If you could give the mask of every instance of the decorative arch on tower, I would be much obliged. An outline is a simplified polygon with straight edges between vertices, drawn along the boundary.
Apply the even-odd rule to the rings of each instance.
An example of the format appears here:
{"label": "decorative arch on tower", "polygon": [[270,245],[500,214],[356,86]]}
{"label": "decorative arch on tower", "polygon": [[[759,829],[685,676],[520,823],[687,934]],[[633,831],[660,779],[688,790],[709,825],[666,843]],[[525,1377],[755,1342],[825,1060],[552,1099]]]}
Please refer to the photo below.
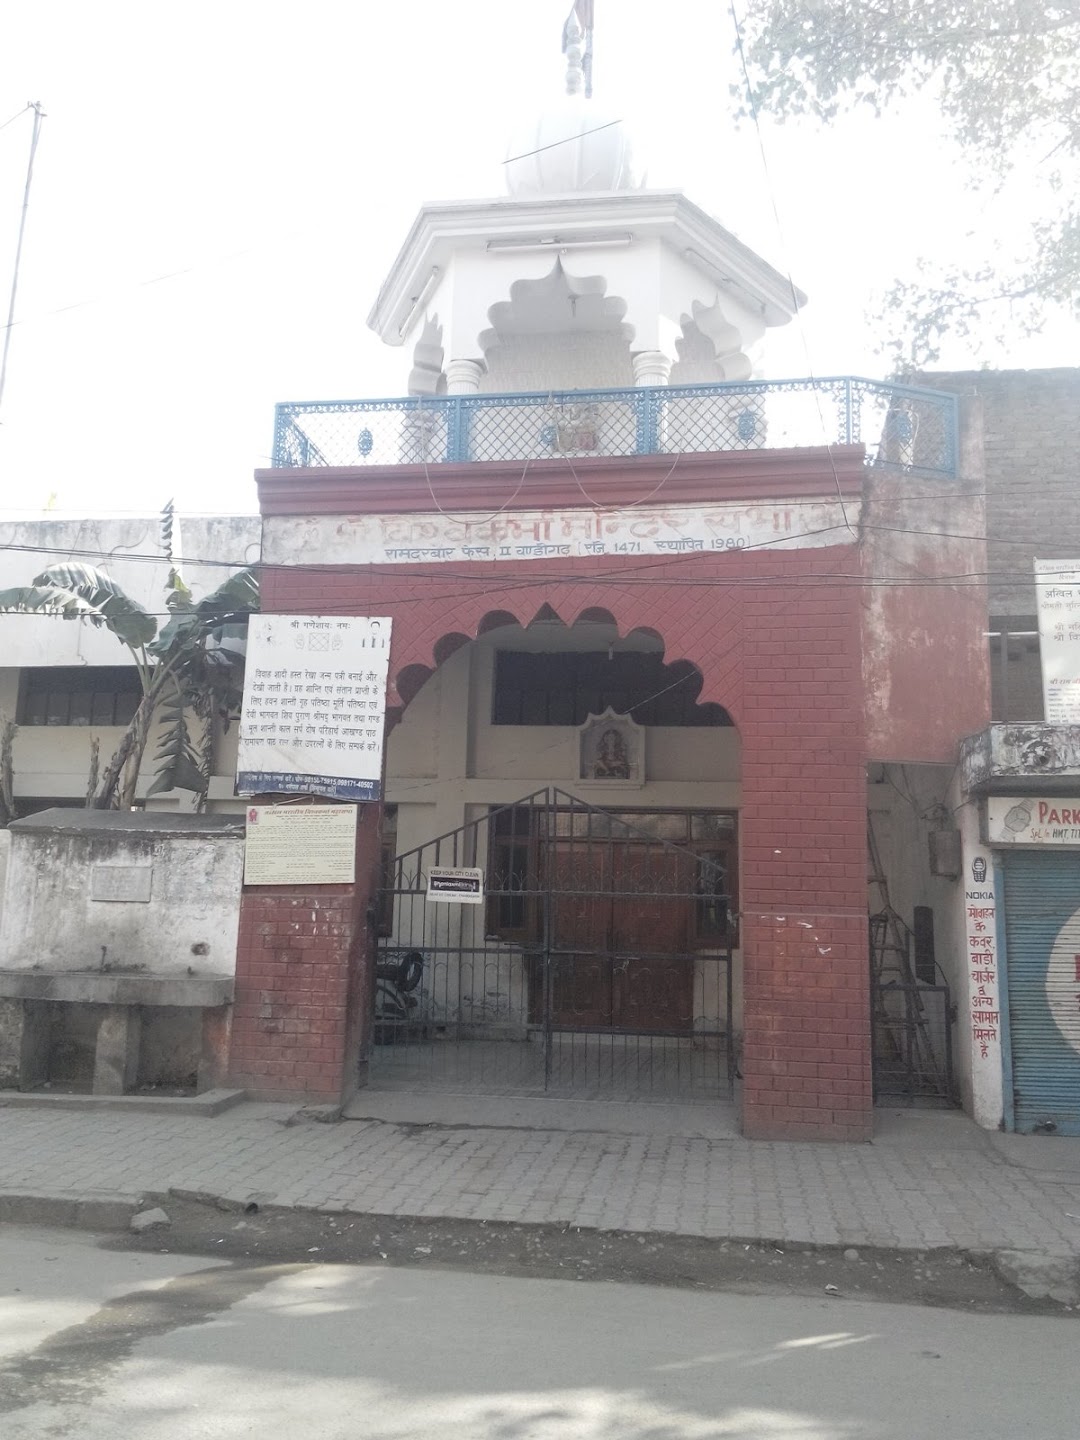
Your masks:
{"label": "decorative arch on tower", "polygon": [[412,364],[408,380],[408,394],[413,395],[434,395],[445,390],[443,335],[442,326],[437,315],[426,317],[413,351]]}
{"label": "decorative arch on tower", "polygon": [[725,316],[721,301],[718,297],[710,306],[694,301],[690,313],[682,313],[680,333],[675,340],[675,356],[670,378],[670,384],[698,384],[748,380],[753,375],[753,361],[744,348],[744,337],[738,328]]}
{"label": "decorative arch on tower", "polygon": [[[609,293],[607,280],[602,274],[572,275],[559,258],[549,272],[536,278],[522,277],[510,284],[509,297],[490,306],[486,314],[490,323],[477,337],[488,369],[482,388],[489,392],[552,388],[592,388],[632,384],[631,349],[634,328],[625,322],[627,304],[623,297]],[[567,346],[567,340],[582,342],[588,336],[588,343]]]}

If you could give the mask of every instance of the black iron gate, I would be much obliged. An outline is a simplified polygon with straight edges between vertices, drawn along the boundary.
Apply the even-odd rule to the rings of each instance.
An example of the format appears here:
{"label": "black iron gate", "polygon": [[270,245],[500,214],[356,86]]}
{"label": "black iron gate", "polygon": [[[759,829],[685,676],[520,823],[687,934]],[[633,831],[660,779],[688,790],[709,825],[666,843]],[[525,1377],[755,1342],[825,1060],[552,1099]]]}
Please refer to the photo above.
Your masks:
{"label": "black iron gate", "polygon": [[[728,1096],[734,1080],[732,972],[735,815],[673,811],[611,812],[550,787],[509,805],[496,806],[456,830],[399,855],[388,865],[381,902],[371,1070],[373,1081],[494,1093],[612,1094],[653,1097]],[[432,870],[481,870],[482,894],[462,897],[470,877],[432,877]]]}

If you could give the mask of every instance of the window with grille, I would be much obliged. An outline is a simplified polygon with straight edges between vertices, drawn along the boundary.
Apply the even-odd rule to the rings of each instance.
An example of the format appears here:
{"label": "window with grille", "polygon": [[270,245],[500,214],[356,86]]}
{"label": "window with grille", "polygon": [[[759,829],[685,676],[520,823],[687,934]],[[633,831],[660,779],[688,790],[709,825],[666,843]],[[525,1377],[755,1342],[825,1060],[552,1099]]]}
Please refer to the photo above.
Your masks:
{"label": "window with grille", "polygon": [[629,714],[642,726],[730,726],[732,721],[723,706],[713,703],[698,704],[702,683],[701,673],[687,661],[665,665],[661,654],[646,652],[630,652],[538,653],[498,651],[495,660],[492,720],[495,725],[582,726],[590,714],[601,714],[610,707],[616,714]]}
{"label": "window with grille", "polygon": [[492,812],[489,825],[488,894],[487,930],[490,934],[523,942],[537,937],[540,910],[536,903],[537,873],[537,841],[539,812],[527,806],[500,807]]}
{"label": "window with grille", "polygon": [[134,666],[106,667],[33,667],[25,671],[19,724],[26,726],[127,726],[132,719],[142,696],[138,673]]}

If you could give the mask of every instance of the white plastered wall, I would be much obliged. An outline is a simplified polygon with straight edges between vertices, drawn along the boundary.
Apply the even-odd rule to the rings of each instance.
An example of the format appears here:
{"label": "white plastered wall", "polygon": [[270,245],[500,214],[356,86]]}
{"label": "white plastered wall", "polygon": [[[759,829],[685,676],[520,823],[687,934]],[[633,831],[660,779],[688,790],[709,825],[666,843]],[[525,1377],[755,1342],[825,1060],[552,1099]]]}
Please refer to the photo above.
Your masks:
{"label": "white plastered wall", "polygon": [[[240,835],[214,833],[115,833],[77,830],[63,833],[13,832],[0,928],[0,969],[54,971],[100,970],[104,966],[156,975],[232,975],[235,971],[244,843]],[[149,873],[149,899],[144,903],[108,903],[94,897],[93,873],[107,867],[132,867]]]}

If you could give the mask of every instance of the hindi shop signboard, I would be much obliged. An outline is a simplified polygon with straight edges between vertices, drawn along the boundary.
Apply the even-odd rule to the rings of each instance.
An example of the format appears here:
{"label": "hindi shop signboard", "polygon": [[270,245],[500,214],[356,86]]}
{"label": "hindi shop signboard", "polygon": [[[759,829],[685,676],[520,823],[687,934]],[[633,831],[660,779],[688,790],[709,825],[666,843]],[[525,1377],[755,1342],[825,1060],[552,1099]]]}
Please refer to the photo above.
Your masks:
{"label": "hindi shop signboard", "polygon": [[246,813],[246,831],[244,883],[248,885],[307,884],[351,884],[355,877],[355,859],[357,820],[356,805],[292,805],[250,806]]}
{"label": "hindi shop signboard", "polygon": [[1034,560],[1045,721],[1052,724],[1080,724],[1080,561],[1054,561]]}
{"label": "hindi shop signboard", "polygon": [[237,790],[238,794],[306,793],[350,801],[381,799],[386,695],[391,633],[391,618],[264,615],[250,618],[243,704],[239,735]]}

